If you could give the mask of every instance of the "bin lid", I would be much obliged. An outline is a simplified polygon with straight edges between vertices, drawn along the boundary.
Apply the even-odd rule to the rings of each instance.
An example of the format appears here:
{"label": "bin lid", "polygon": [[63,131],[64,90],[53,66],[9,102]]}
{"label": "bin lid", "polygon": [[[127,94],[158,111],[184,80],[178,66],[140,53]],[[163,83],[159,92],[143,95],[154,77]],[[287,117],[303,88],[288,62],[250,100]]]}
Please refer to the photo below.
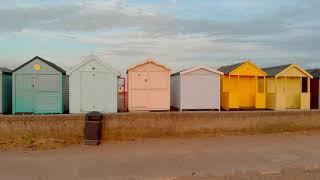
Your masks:
{"label": "bin lid", "polygon": [[86,114],[87,117],[98,116],[103,116],[103,113],[97,111],[93,111]]}

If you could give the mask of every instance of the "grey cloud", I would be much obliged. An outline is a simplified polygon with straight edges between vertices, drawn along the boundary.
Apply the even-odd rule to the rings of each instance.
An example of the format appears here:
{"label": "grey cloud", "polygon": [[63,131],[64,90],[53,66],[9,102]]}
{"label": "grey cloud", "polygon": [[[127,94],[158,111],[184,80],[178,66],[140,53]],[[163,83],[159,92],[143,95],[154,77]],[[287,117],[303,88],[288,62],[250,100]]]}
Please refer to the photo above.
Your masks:
{"label": "grey cloud", "polygon": [[117,8],[112,9],[112,8],[104,10],[97,10],[93,9],[87,13],[85,5],[74,5],[72,6],[56,6],[52,7],[46,6],[40,7],[18,8],[14,9],[0,10],[0,23],[1,21],[0,31],[20,31],[23,29],[38,29],[58,31],[95,31],[116,28],[129,28],[136,27],[151,31],[166,31],[173,27],[177,27],[175,19],[170,16],[159,14],[153,15],[140,12],[129,13],[123,12]]}
{"label": "grey cloud", "polygon": [[[44,6],[9,9],[4,9],[0,10],[0,23],[1,21],[0,31],[20,31],[23,29],[40,29],[58,31],[94,31],[107,30],[121,28],[136,28],[141,29],[147,33],[154,36],[167,34],[188,33],[204,33],[213,36],[230,36],[244,36],[271,35],[279,33],[287,33],[292,31],[296,28],[307,28],[300,24],[311,20],[315,17],[320,16],[318,9],[320,6],[320,2],[315,0],[311,0],[304,3],[293,1],[290,5],[276,7],[275,3],[275,10],[270,13],[266,12],[254,17],[250,17],[245,20],[240,19],[237,21],[229,22],[195,19],[197,20],[183,19],[179,19],[173,16],[168,15],[155,12],[146,12],[142,9],[136,9],[132,12],[126,6],[122,4],[104,9],[95,9],[85,4],[80,4],[53,6]],[[265,10],[261,9],[262,13]]]}
{"label": "grey cloud", "polygon": [[[263,8],[259,14],[235,21],[231,21],[199,19],[179,18],[169,15],[156,12],[147,12],[143,9],[136,9],[132,11],[124,5],[120,5],[103,9],[87,9],[86,4],[55,6],[44,6],[9,9],[0,9],[0,32],[20,31],[24,29],[32,29],[63,32],[84,32],[108,31],[114,29],[124,29],[130,32],[130,28],[137,29],[144,33],[137,40],[129,36],[127,41],[118,42],[113,38],[112,44],[116,47],[107,48],[106,60],[109,57],[132,63],[136,60],[142,60],[143,57],[155,55],[165,62],[177,67],[183,67],[192,64],[206,63],[213,65],[220,65],[237,62],[248,58],[258,62],[262,66],[275,65],[285,63],[300,63],[307,67],[320,66],[318,47],[320,46],[320,35],[318,31],[320,24],[318,20],[320,16],[320,1],[316,0],[290,1],[284,5],[274,3],[274,9],[267,13]],[[200,34],[208,39],[212,44],[201,45],[198,41],[188,43],[176,37],[180,34]],[[193,46],[193,51],[187,48],[175,47],[178,49],[173,51],[169,43],[158,44],[157,38],[161,40],[170,39],[185,42],[177,46],[190,46],[199,43],[197,46]],[[215,43],[222,44],[223,48],[211,46]],[[240,49],[248,45],[248,49]],[[250,45],[258,49],[250,49]],[[120,67],[127,66],[122,63]]]}

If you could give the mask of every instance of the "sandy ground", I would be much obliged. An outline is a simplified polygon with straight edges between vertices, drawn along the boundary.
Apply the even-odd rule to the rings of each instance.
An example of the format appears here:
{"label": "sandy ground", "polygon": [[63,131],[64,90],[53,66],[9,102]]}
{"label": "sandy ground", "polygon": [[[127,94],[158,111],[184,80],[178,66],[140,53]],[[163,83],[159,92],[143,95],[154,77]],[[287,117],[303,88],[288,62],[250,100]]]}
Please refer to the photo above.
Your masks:
{"label": "sandy ground", "polygon": [[115,179],[174,179],[175,177],[195,175],[199,176],[220,175],[241,170],[257,170],[261,172],[268,172],[277,171],[284,167],[318,167],[320,164],[320,132],[312,132],[308,133],[283,134],[271,135],[239,136],[214,137],[210,138],[178,139],[155,139],[119,142],[107,142],[98,147],[83,146],[85,145],[68,147],[63,149],[44,151],[4,151],[0,152],[0,180],[12,179],[16,180],[44,180],[48,179],[57,180],[86,179],[90,180]]}

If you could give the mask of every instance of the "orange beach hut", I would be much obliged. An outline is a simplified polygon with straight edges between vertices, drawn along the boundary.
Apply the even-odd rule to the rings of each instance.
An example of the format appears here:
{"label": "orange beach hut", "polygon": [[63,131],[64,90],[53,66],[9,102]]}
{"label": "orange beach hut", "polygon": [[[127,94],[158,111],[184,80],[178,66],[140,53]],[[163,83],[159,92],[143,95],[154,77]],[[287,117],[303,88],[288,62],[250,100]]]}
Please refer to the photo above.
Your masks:
{"label": "orange beach hut", "polygon": [[246,61],[241,63],[220,67],[222,68],[217,69],[225,74],[221,80],[221,103],[222,109],[266,109],[266,91],[265,87],[266,79],[266,73],[256,65],[250,61]]}
{"label": "orange beach hut", "polygon": [[161,64],[154,60],[147,60],[142,63],[135,65],[129,68],[127,72],[128,74],[128,111],[155,111],[170,110],[170,76],[171,70],[166,66]]}

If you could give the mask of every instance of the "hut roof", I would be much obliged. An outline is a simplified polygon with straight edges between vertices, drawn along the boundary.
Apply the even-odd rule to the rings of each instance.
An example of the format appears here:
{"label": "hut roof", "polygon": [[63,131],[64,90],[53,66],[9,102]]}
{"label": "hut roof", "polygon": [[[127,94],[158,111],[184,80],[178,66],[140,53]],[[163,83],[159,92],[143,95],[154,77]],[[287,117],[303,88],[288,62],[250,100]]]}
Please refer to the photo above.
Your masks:
{"label": "hut roof", "polygon": [[73,67],[73,68],[66,73],[69,75],[74,71],[78,69],[87,63],[92,60],[94,60],[101,64],[102,65],[106,68],[108,69],[118,76],[120,76],[120,72],[115,69],[104,62],[96,56],[94,55],[89,55],[88,57],[79,64],[78,65]]}
{"label": "hut roof", "polygon": [[249,65],[256,69],[262,74],[265,76],[266,74],[264,71],[255,64],[253,63],[249,60],[239,63],[226,66],[223,66],[218,69],[220,71],[224,73],[225,74],[229,74],[231,73],[238,68],[240,68],[240,67],[245,65]]}
{"label": "hut roof", "polygon": [[210,67],[201,66],[197,66],[197,67],[186,69],[179,71],[175,73],[171,74],[171,76],[180,75],[178,74],[183,74],[194,71],[200,69],[205,69],[211,72],[213,72],[217,74],[223,75],[224,73],[220,71],[214,69],[208,68]]}
{"label": "hut roof", "polygon": [[13,71],[9,69],[4,67],[0,67],[0,70],[1,72],[11,74],[12,72]]}
{"label": "hut roof", "polygon": [[218,70],[219,71],[223,72],[224,74],[228,74],[232,71],[239,67],[246,62],[241,62],[243,63],[239,63],[225,66],[220,67]]}
{"label": "hut roof", "polygon": [[61,68],[55,64],[42,58],[38,56],[35,56],[35,57],[23,64],[17,68],[12,71],[15,72],[20,69],[22,68],[33,61],[37,59],[40,60],[45,63],[49,65],[50,66],[63,74],[66,74],[66,71]]}
{"label": "hut roof", "polygon": [[299,66],[295,64],[288,64],[284,65],[271,67],[265,68],[262,69],[267,73],[267,76],[272,77],[274,77],[280,75],[280,73],[281,73],[287,69],[292,68],[290,67],[294,67],[298,69],[310,78],[314,78],[313,77],[310,73],[306,71],[302,68]]}
{"label": "hut roof", "polygon": [[307,72],[309,72],[313,77],[318,78],[320,77],[320,69],[308,69]]}
{"label": "hut roof", "polygon": [[151,59],[148,59],[143,62],[138,64],[136,64],[128,68],[127,73],[130,69],[131,70],[139,66],[149,63],[153,63],[157,65],[161,66],[166,69],[169,70],[171,70],[168,66],[161,64],[155,60]]}
{"label": "hut roof", "polygon": [[261,70],[264,70],[267,74],[269,76],[274,76],[278,75],[278,74],[286,69],[290,66],[291,66],[291,64],[287,64],[285,65],[277,66],[264,68]]}

